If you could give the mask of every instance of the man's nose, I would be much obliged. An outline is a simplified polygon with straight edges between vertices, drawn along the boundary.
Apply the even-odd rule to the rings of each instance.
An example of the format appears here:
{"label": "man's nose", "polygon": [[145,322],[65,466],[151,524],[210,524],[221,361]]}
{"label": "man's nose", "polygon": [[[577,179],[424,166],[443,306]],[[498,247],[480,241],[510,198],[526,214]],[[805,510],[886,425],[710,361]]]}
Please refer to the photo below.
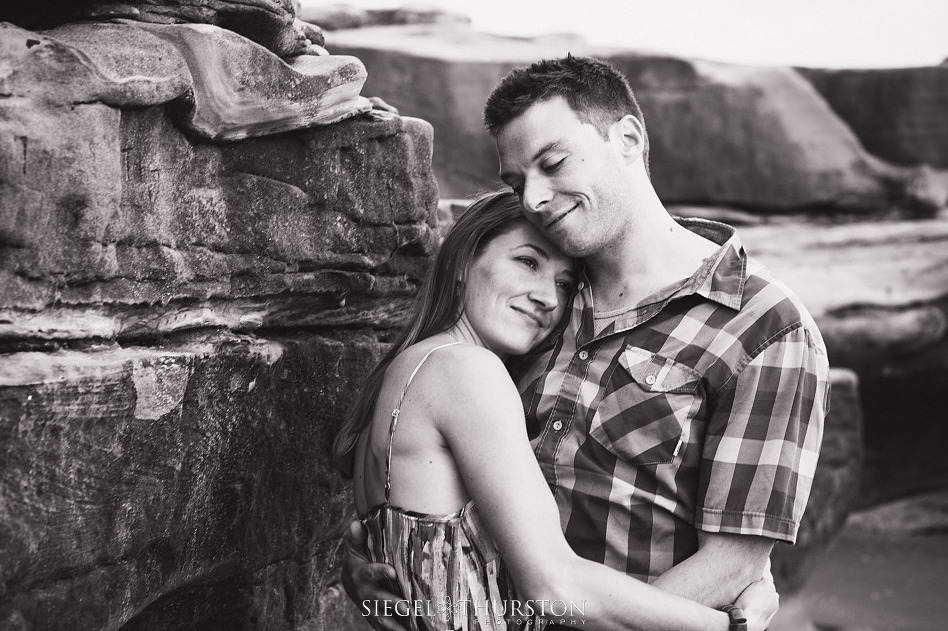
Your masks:
{"label": "man's nose", "polygon": [[546,181],[542,178],[530,178],[524,183],[522,199],[522,204],[525,210],[533,212],[537,212],[541,210],[544,204],[550,201],[552,194]]}

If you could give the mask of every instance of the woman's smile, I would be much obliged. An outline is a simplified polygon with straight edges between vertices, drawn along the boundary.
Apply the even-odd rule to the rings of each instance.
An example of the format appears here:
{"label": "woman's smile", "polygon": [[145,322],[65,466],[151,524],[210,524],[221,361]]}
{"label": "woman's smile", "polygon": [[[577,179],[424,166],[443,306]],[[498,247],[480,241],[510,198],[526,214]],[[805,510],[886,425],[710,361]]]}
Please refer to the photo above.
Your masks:
{"label": "woman's smile", "polygon": [[[463,310],[457,328],[472,342],[486,347],[502,357],[525,354],[541,343],[564,314],[575,282],[572,259],[565,255],[545,237],[539,228],[524,220],[505,233],[493,238],[473,261],[464,282]],[[510,311],[516,314],[512,319]]]}

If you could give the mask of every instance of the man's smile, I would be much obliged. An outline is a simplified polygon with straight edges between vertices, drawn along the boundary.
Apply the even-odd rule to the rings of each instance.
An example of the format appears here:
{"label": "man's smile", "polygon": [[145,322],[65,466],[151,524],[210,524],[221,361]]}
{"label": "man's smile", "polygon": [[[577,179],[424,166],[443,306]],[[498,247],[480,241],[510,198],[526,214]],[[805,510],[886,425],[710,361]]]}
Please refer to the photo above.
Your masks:
{"label": "man's smile", "polygon": [[576,204],[556,216],[550,221],[544,224],[543,228],[547,229],[552,227],[561,221],[570,214],[576,209]]}

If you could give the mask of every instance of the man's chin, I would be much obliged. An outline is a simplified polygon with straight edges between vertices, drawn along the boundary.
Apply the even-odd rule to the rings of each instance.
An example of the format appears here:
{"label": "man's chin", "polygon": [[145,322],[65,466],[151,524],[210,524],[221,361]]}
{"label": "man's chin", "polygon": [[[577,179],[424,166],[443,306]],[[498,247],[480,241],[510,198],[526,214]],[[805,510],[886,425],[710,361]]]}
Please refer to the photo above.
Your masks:
{"label": "man's chin", "polygon": [[588,244],[579,239],[571,238],[574,236],[563,232],[563,233],[552,235],[548,235],[548,238],[566,255],[573,258],[584,258],[590,254]]}

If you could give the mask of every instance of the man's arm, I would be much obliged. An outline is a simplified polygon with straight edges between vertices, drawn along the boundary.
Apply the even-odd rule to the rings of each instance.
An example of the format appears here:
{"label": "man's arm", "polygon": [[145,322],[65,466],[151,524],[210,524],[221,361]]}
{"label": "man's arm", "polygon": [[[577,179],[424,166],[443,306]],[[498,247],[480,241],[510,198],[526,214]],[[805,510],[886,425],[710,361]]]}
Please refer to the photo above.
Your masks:
{"label": "man's arm", "polygon": [[699,549],[695,554],[667,571],[653,581],[653,585],[667,591],[715,608],[733,603],[748,585],[760,579],[769,566],[768,559],[775,541],[765,537],[716,533],[698,533]]}
{"label": "man's arm", "polygon": [[[769,577],[769,555],[776,540],[794,541],[809,494],[819,452],[828,391],[828,368],[822,344],[812,339],[802,326],[769,343],[736,377],[729,388],[715,400],[715,414],[711,417],[703,455],[701,508],[697,511],[698,552],[654,580],[654,585],[713,607],[731,604],[749,583],[759,580],[765,571]],[[749,534],[727,534],[708,530],[740,530]],[[770,506],[785,506],[784,512],[771,512]]]}

